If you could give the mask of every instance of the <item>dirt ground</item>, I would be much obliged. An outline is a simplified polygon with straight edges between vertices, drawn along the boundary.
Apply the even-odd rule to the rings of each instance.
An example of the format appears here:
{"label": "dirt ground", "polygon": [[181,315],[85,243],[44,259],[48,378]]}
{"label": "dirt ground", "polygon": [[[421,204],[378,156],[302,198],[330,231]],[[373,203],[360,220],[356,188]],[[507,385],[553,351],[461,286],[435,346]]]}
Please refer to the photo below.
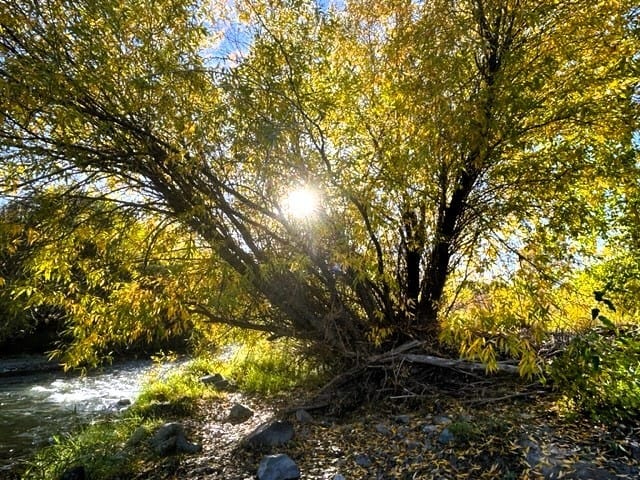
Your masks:
{"label": "dirt ground", "polygon": [[[300,405],[302,395],[294,392],[286,396],[267,400],[231,392],[221,399],[201,404],[196,415],[183,421],[190,439],[201,444],[203,450],[199,454],[174,456],[144,465],[137,479],[245,480],[254,479],[261,459],[268,454],[286,454],[299,466],[301,479],[327,480],[438,479],[609,479],[640,478],[640,422],[605,426],[582,418],[559,415],[552,392],[529,387],[525,388],[495,389],[485,387],[472,396],[445,388],[419,394],[397,395],[366,404],[346,414],[334,416],[321,409],[307,411],[312,418],[297,419],[293,406]],[[294,438],[284,445],[257,451],[242,446],[241,440],[258,426],[275,418],[289,420],[294,427]],[[231,408],[236,402],[253,410],[254,415],[244,422],[235,424],[226,421]]]}

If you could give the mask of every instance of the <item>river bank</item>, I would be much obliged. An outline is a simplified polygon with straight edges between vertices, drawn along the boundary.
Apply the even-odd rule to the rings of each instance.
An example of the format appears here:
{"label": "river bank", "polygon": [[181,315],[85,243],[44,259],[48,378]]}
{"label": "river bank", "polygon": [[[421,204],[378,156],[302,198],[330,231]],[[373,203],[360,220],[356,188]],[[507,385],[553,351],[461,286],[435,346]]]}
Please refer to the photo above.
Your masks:
{"label": "river bank", "polygon": [[0,357],[0,379],[15,376],[19,376],[58,371],[63,370],[57,362],[49,360],[47,356],[38,354],[32,354],[30,355],[20,355]]}
{"label": "river bank", "polygon": [[151,361],[128,360],[85,375],[63,372],[56,363],[50,362],[44,356],[31,355],[4,358],[0,360],[0,479],[3,474],[16,469],[18,465],[39,449],[50,444],[53,440],[79,428],[101,417],[114,414],[136,398],[145,379],[156,367]]}

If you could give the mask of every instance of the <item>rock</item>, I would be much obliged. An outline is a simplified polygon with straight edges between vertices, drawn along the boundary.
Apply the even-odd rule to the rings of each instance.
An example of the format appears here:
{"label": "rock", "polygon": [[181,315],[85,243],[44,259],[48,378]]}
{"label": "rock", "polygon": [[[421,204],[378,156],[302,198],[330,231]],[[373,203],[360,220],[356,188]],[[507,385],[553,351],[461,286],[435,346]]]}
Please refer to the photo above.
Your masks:
{"label": "rock", "polygon": [[399,427],[395,433],[394,439],[401,440],[405,439],[409,430],[408,427],[403,425]]}
{"label": "rock", "polygon": [[341,474],[337,474],[332,477],[332,480],[346,480],[346,478]]}
{"label": "rock", "polygon": [[86,472],[84,466],[76,466],[64,472],[60,478],[60,480],[86,480]]}
{"label": "rock", "polygon": [[121,408],[124,407],[130,406],[132,402],[131,401],[131,400],[127,398],[124,398],[117,401],[116,406]]}
{"label": "rock", "polygon": [[526,451],[525,458],[529,468],[534,469],[541,461],[543,456],[542,451],[538,443],[529,438],[523,437],[519,443],[522,448]]}
{"label": "rock", "polygon": [[422,432],[427,434],[432,435],[439,431],[440,431],[440,427],[436,425],[432,425],[428,424],[422,427]]}
{"label": "rock", "polygon": [[219,373],[214,373],[216,374],[206,375],[200,378],[200,382],[206,385],[210,385],[217,389],[223,390],[231,388],[230,382],[226,379]]}
{"label": "rock", "polygon": [[356,464],[364,468],[367,468],[371,466],[372,462],[368,455],[364,454],[356,454],[354,458]]}
{"label": "rock", "polygon": [[375,426],[376,431],[379,433],[383,435],[391,436],[393,433],[387,426],[381,423]]}
{"label": "rock", "polygon": [[310,423],[314,420],[311,414],[307,411],[303,409],[297,409],[295,413],[295,417],[298,422],[303,423]]}
{"label": "rock", "polygon": [[453,442],[455,438],[452,432],[447,428],[445,428],[440,434],[438,438],[438,442],[442,444],[447,444]]}
{"label": "rock", "polygon": [[406,425],[410,423],[411,419],[412,418],[408,415],[397,415],[394,419],[396,423],[402,424]]}
{"label": "rock", "polygon": [[448,425],[452,423],[452,421],[449,417],[443,416],[436,416],[433,420],[435,424],[440,425]]}
{"label": "rock", "polygon": [[414,456],[409,456],[404,460],[403,464],[408,467],[412,465],[420,464],[424,463],[425,459],[423,455],[419,454]]}
{"label": "rock", "polygon": [[423,448],[424,445],[420,442],[415,441],[411,440],[405,440],[405,444],[408,450],[417,450]]}
{"label": "rock", "polygon": [[294,430],[292,424],[287,421],[274,421],[262,425],[245,437],[242,443],[253,448],[258,448],[268,446],[276,446],[284,444],[291,440],[294,434]]}
{"label": "rock", "polygon": [[155,453],[161,456],[166,456],[181,453],[196,453],[201,450],[201,446],[190,442],[186,438],[183,426],[179,423],[168,423],[160,427],[149,441],[151,447]]}
{"label": "rock", "polygon": [[629,445],[630,446],[631,454],[632,458],[637,461],[640,461],[640,442],[636,441],[631,441]]}
{"label": "rock", "polygon": [[176,436],[176,449],[177,453],[183,453],[192,454],[200,452],[202,448],[201,445],[190,442],[183,436]]}
{"label": "rock", "polygon": [[214,373],[216,374],[212,374],[206,375],[200,378],[200,382],[206,385],[212,385],[222,381],[225,380],[223,376],[218,373]]}
{"label": "rock", "polygon": [[254,412],[250,409],[240,404],[235,403],[231,408],[230,412],[227,418],[227,421],[234,424],[241,423],[247,420],[253,416]]}
{"label": "rock", "polygon": [[283,454],[265,456],[260,463],[257,474],[259,480],[289,480],[298,479],[300,476],[300,470],[293,460],[288,455]]}

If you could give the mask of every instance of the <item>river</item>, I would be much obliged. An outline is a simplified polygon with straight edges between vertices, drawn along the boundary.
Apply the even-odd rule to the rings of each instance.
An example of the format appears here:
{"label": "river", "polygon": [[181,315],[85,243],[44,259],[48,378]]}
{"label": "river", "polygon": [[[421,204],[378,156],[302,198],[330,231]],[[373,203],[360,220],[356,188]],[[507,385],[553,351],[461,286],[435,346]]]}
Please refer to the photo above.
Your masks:
{"label": "river", "polygon": [[45,364],[37,357],[21,357],[10,359],[0,359],[0,477],[39,448],[50,443],[54,437],[65,433],[102,415],[119,411],[118,402],[134,401],[148,373],[158,366],[149,361],[127,361],[84,376],[56,371],[40,371]]}

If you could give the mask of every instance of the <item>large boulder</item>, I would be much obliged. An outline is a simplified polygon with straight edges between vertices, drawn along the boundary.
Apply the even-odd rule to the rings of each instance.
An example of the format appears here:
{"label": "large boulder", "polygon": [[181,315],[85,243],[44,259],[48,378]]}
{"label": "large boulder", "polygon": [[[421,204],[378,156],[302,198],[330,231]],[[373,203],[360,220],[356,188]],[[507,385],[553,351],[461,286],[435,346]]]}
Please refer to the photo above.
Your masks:
{"label": "large boulder", "polygon": [[259,480],[292,480],[300,478],[300,471],[298,467],[290,457],[284,454],[279,454],[277,455],[271,455],[264,457],[260,463],[257,474]]}
{"label": "large boulder", "polygon": [[179,423],[173,422],[165,424],[158,429],[149,441],[150,446],[155,453],[161,456],[167,456],[180,453],[188,453],[190,454],[199,452],[202,449],[200,445],[189,442],[186,438],[183,426]]}
{"label": "large boulder", "polygon": [[281,445],[286,443],[292,439],[294,435],[294,430],[292,424],[287,421],[276,421],[266,423],[262,425],[245,437],[243,443],[247,446],[253,448],[271,447]]}

